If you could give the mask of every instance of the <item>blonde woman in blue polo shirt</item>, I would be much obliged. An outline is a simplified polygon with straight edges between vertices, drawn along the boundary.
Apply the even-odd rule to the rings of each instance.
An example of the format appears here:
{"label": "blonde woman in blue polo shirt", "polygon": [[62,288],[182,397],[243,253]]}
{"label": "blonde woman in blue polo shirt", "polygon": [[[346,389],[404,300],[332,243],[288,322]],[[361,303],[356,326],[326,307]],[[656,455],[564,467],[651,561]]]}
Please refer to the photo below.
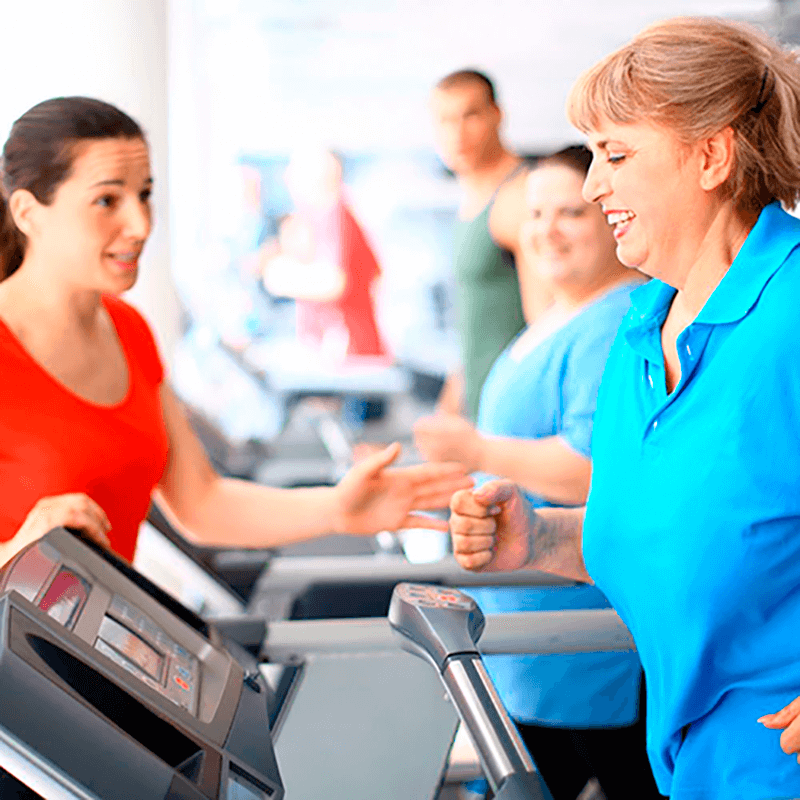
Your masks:
{"label": "blonde woman in blue polo shirt", "polygon": [[620,261],[656,279],[636,290],[607,362],[594,419],[592,485],[586,509],[530,509],[512,483],[497,481],[453,496],[451,526],[455,553],[463,566],[475,570],[542,569],[597,584],[632,631],[645,670],[648,693],[648,752],[660,791],[675,800],[800,798],[799,735],[800,657],[800,360],[799,356],[800,222],[782,209],[795,207],[800,195],[800,68],[797,57],[752,27],[711,18],[682,18],[653,25],[579,78],[567,102],[570,121],[586,132],[594,158],[584,186],[585,199],[600,204],[614,230]]}

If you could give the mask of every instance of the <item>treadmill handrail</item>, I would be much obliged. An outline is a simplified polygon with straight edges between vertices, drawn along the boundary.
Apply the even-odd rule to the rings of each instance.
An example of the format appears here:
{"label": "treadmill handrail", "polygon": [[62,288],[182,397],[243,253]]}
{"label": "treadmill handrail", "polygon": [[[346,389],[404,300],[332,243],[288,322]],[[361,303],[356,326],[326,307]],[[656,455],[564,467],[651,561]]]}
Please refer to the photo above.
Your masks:
{"label": "treadmill handrail", "polygon": [[[162,535],[214,581],[218,585],[228,593],[232,593],[242,602],[246,602],[246,598],[236,591],[213,566],[214,559],[220,553],[225,553],[224,549],[194,545],[175,529],[156,502],[152,500],[146,519],[147,523]],[[275,550],[267,548],[259,548],[252,551],[259,561],[266,563],[273,557]]]}
{"label": "treadmill handrail", "polygon": [[324,584],[389,582],[391,580],[417,582],[439,582],[455,586],[495,586],[499,585],[522,586],[574,586],[575,582],[545,572],[522,570],[511,572],[472,572],[461,567],[451,554],[435,562],[416,563],[408,561],[404,555],[394,554],[331,556],[277,556],[270,561],[259,579],[257,591],[294,589],[298,587]]}
{"label": "treadmill handrail", "polygon": [[76,781],[59,767],[48,759],[27,747],[24,742],[0,725],[0,767],[47,800],[102,800],[97,795]]}
{"label": "treadmill handrail", "polygon": [[[486,616],[486,625],[478,647],[482,654],[544,654],[635,650],[632,636],[613,609],[588,610],[513,612]],[[262,654],[271,661],[286,662],[310,654],[360,652],[394,649],[400,646],[386,618],[365,618],[337,620],[279,620],[268,623]]]}

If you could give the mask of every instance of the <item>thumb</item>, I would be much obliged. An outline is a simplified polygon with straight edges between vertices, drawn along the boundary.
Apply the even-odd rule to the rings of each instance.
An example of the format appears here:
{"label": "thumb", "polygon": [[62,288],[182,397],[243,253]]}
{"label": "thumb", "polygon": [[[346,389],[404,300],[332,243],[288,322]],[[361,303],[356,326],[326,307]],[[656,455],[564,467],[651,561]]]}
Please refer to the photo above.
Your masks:
{"label": "thumb", "polygon": [[382,450],[366,458],[353,468],[359,471],[366,479],[374,476],[387,466],[394,462],[401,452],[402,448],[399,442],[394,442]]}
{"label": "thumb", "polygon": [[473,496],[476,502],[487,507],[499,503],[504,503],[512,499],[517,492],[516,485],[508,481],[489,481],[478,488],[473,490]]}

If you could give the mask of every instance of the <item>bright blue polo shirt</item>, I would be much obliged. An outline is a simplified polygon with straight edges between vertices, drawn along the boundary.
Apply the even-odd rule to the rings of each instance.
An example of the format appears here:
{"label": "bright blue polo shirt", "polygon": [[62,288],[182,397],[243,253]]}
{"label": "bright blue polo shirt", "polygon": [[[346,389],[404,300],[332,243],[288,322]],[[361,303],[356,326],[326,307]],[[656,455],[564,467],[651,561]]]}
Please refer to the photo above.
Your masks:
{"label": "bright blue polo shirt", "polygon": [[676,339],[683,377],[671,395],[667,395],[660,332],[675,291],[655,280],[633,292],[631,309],[612,348],[599,394],[593,441],[593,476],[582,545],[587,569],[633,633],[648,680],[648,751],[660,791],[675,800],[800,798],[800,764],[779,749],[779,731],[766,730],[755,719],[780,708],[800,694],[800,294],[800,223],[774,203],[765,208],[730,268],[697,317]]}
{"label": "bright blue polo shirt", "polygon": [[[630,305],[630,294],[635,284],[627,283],[607,291],[522,356],[515,357],[513,342],[495,362],[482,390],[477,427],[485,434],[532,439],[559,435],[574,451],[589,457],[592,432],[592,420],[604,365],[618,328]],[[641,668],[635,652],[604,652],[594,653],[539,655],[497,655],[485,657],[486,666],[511,716],[521,722],[562,727],[624,726],[636,721]],[[579,585],[558,587],[466,588],[486,613],[517,611],[609,608],[608,600],[594,585]],[[549,505],[542,497],[526,494],[533,506]],[[480,475],[479,482],[493,476]]]}

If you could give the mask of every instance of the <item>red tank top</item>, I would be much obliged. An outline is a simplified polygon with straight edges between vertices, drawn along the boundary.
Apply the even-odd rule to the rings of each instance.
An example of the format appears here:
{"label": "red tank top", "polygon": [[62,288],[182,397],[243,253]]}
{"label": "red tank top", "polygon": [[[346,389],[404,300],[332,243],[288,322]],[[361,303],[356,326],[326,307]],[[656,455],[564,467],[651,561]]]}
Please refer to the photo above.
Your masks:
{"label": "red tank top", "polygon": [[0,534],[2,542],[12,538],[36,502],[43,497],[78,492],[87,494],[104,509],[113,527],[108,537],[114,550],[129,560],[133,557],[140,524],[146,515],[152,490],[162,475],[167,459],[168,439],[163,419],[159,391],[164,372],[151,331],[139,313],[118,298],[106,296],[102,300],[116,328],[127,361],[129,377],[128,393],[119,404],[104,407],[80,398],[45,371],[4,324],[0,322]]}

